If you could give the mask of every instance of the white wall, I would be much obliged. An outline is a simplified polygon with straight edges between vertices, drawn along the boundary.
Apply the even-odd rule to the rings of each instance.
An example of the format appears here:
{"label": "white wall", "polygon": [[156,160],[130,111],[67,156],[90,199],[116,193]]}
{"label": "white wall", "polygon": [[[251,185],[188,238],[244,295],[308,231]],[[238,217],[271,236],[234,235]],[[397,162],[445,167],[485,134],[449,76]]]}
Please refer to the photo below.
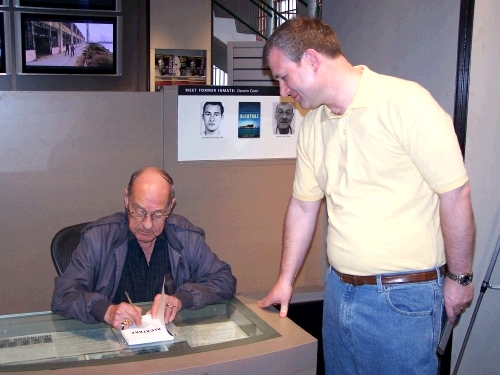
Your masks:
{"label": "white wall", "polygon": [[344,55],[354,65],[362,64],[377,72],[415,81],[427,89],[448,113],[453,114],[454,102],[460,0],[399,0],[395,1],[379,0],[324,0],[322,20],[332,26],[337,33]]}
{"label": "white wall", "polygon": [[[211,67],[212,8],[211,0],[150,0],[150,49],[182,49],[207,50],[207,67]],[[206,69],[208,83],[211,81],[211,69]]]}
{"label": "white wall", "polygon": [[[448,113],[453,114],[454,102],[460,0],[445,0],[437,2],[433,0],[401,0],[389,2],[385,0],[334,0],[323,3],[323,20],[328,23],[336,30],[345,55],[353,64],[366,64],[375,71],[417,81],[429,90]],[[472,197],[477,229],[476,252],[474,266],[476,293],[477,298],[500,232],[500,141],[500,76],[498,69],[500,46],[498,42],[500,11],[496,0],[477,0],[475,4],[473,32],[467,137],[465,160],[472,188]],[[485,296],[479,311],[458,374],[500,374],[499,342],[500,324],[498,317],[500,305],[500,291],[490,290]],[[455,330],[452,355],[452,368],[454,368],[475,304],[465,312],[462,321]],[[500,285],[500,263],[494,270],[490,283]]]}
{"label": "white wall", "polygon": [[[485,277],[495,246],[500,234],[500,77],[498,69],[500,53],[499,35],[500,31],[500,8],[497,0],[477,0],[475,4],[472,46],[470,83],[465,160],[472,188],[472,197],[477,229],[476,250],[474,268],[476,292],[475,297],[479,297],[480,287]],[[476,318],[458,373],[463,374],[487,375],[500,373],[500,344],[499,340],[500,330],[500,291],[488,289],[485,293]],[[466,312],[459,326],[454,330],[453,363],[456,360],[474,309],[470,308]],[[500,284],[500,258],[491,275],[490,284],[496,285]]]}

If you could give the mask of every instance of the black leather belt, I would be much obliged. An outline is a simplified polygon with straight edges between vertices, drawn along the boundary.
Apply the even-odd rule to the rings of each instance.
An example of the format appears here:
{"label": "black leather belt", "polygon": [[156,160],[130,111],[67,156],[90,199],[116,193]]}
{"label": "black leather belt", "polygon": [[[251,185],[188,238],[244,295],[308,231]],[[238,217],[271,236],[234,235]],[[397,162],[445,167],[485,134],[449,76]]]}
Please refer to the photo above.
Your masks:
{"label": "black leather belt", "polygon": [[[381,280],[382,284],[391,284],[412,283],[430,281],[435,280],[439,277],[435,269],[426,271],[411,273],[397,274],[381,276]],[[377,277],[374,275],[364,276],[345,274],[333,269],[343,282],[351,284],[355,286],[361,286],[366,284],[371,285],[377,285]],[[444,265],[439,268],[440,275],[444,274],[445,265]]]}

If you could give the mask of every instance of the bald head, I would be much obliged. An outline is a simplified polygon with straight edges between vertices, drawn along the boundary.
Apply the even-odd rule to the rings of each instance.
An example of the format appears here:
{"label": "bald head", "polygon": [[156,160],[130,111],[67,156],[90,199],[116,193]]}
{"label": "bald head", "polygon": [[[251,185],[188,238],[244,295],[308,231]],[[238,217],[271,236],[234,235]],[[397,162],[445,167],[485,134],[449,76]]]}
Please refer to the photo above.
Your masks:
{"label": "bald head", "polygon": [[149,254],[152,252],[156,238],[161,234],[164,228],[166,219],[170,214],[175,203],[173,182],[170,176],[164,170],[154,167],[143,167],[132,175],[127,189],[125,189],[124,200],[125,206],[128,212],[129,223],[129,229],[133,233],[144,252]]}
{"label": "bald head", "polygon": [[174,199],[174,186],[173,179],[169,176],[167,172],[162,169],[155,167],[150,166],[146,166],[133,173],[131,177],[127,188],[127,192],[128,196],[133,196],[135,187],[140,184],[149,186],[153,186],[154,183],[157,187],[161,188],[162,184],[169,192],[169,203]]}

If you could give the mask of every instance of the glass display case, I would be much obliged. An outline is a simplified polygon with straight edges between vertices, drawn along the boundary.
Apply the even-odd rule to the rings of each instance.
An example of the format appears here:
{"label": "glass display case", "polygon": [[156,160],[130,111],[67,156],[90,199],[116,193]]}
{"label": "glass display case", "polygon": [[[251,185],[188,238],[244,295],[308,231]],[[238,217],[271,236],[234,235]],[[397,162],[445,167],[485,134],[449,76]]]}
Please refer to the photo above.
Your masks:
{"label": "glass display case", "polygon": [[[70,367],[105,365],[184,355],[243,345],[282,336],[238,299],[234,298],[228,301],[208,306],[198,310],[183,310],[178,313],[174,322],[167,325],[168,330],[175,335],[175,340],[139,346],[128,346],[119,331],[106,324],[86,324],[71,318],[66,318],[47,312],[0,316],[0,372],[62,369]],[[145,313],[150,308],[150,304],[139,304]]]}

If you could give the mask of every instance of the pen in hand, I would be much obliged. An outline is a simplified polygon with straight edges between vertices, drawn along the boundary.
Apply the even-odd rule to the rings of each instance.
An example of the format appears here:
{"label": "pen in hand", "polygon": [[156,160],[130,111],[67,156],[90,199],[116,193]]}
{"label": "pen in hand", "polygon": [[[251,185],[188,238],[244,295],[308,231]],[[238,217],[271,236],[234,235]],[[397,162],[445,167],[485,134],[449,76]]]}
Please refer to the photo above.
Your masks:
{"label": "pen in hand", "polygon": [[130,297],[127,291],[124,292],[128,300],[129,304],[135,307],[135,306]]}
{"label": "pen in hand", "polygon": [[[130,305],[135,308],[136,308],[136,306],[132,301],[130,297],[130,296],[126,290],[125,292],[124,292]],[[142,323],[141,326],[139,327],[142,327]]]}

